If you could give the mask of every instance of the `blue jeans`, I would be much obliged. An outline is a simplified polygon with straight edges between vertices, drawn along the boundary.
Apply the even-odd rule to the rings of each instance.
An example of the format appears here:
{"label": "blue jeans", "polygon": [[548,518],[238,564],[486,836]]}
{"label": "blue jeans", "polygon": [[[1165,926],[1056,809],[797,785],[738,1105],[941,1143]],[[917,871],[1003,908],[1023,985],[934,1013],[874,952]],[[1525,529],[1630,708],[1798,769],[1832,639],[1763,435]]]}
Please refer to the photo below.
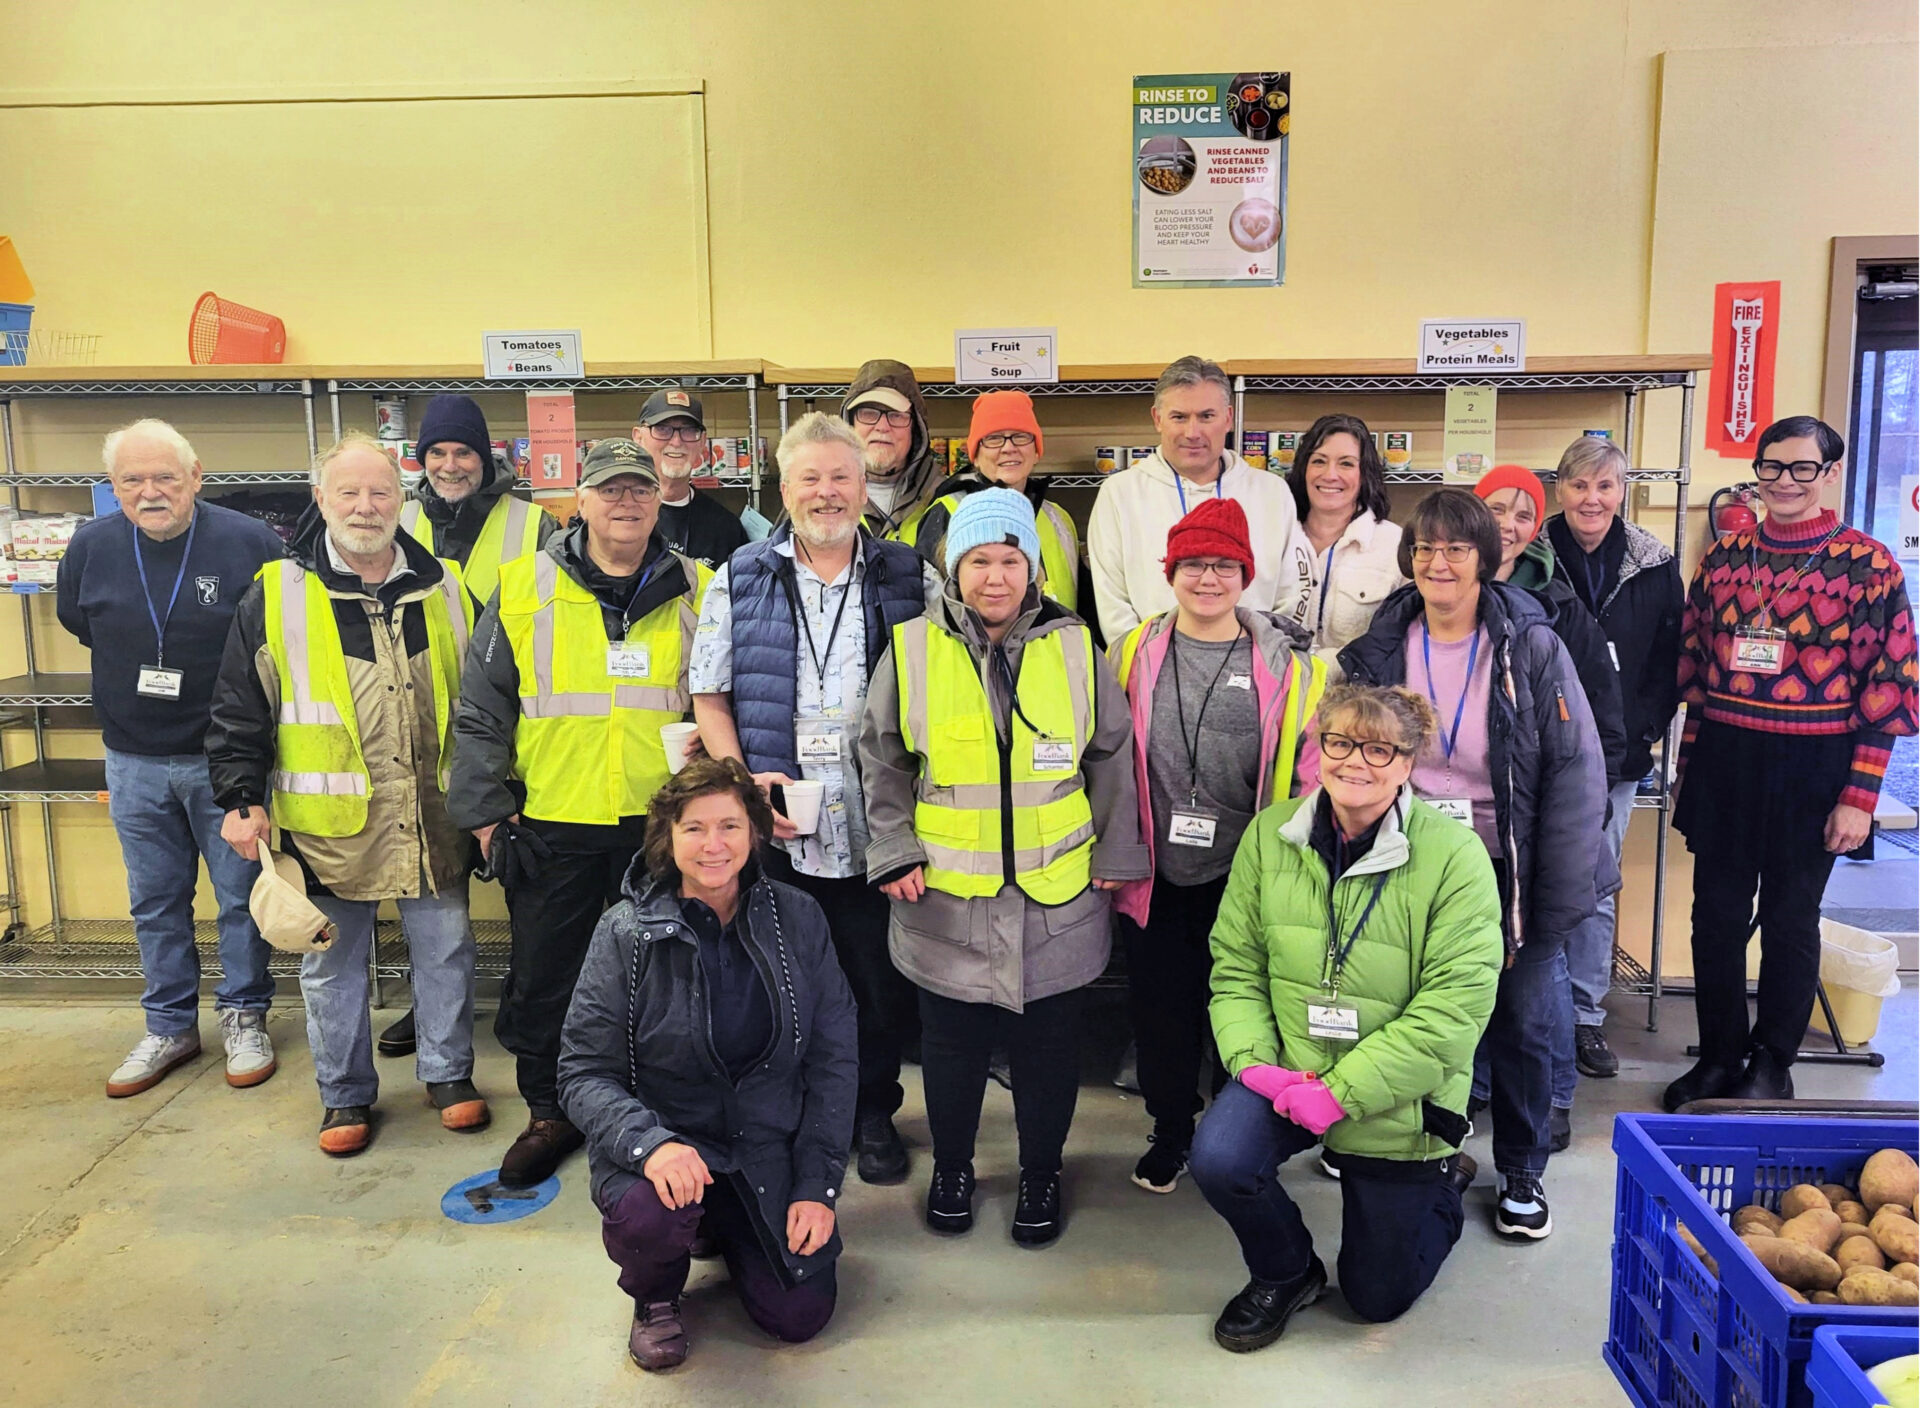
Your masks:
{"label": "blue jeans", "polygon": [[[334,924],[337,938],[329,949],[304,956],[299,980],[307,1011],[308,1036],[324,1107],[372,1106],[378,1094],[369,1009],[369,963],[378,903],[314,895],[313,902]],[[469,921],[465,886],[456,893],[396,901],[408,945],[417,1036],[416,1073],[421,1082],[438,1083],[470,1078],[473,1067],[473,1006],[476,952]]]}
{"label": "blue jeans", "polygon": [[[1445,1162],[1409,1163],[1347,1155],[1329,1155],[1341,1174],[1343,1212],[1337,1281],[1349,1305],[1362,1319],[1377,1322],[1398,1318],[1427,1290],[1461,1233],[1464,1218],[1460,1194],[1447,1184]],[[1266,1281],[1289,1282],[1305,1273],[1313,1261],[1313,1244],[1296,1205],[1283,1189],[1278,1174],[1280,1164],[1321,1141],[1273,1110],[1272,1103],[1230,1079],[1199,1122],[1190,1153],[1190,1171],[1206,1199],[1235,1232],[1251,1275]]]}
{"label": "blue jeans", "polygon": [[[1550,1106],[1561,1103],[1557,1097],[1558,1061],[1563,1052],[1572,1071],[1572,1014],[1564,941],[1536,933],[1521,947],[1513,965],[1500,976],[1493,1016],[1475,1056],[1472,1102],[1492,1108],[1492,1154],[1499,1174],[1529,1173],[1537,1177],[1545,1171],[1550,1149]],[[1571,1106],[1570,1091],[1564,1107]]]}
{"label": "blue jeans", "polygon": [[[1567,938],[1567,957],[1576,1024],[1586,1026],[1601,1026],[1607,1016],[1602,1004],[1610,988],[1614,951],[1616,896],[1608,896],[1598,904],[1595,912],[1573,930]],[[1611,814],[1604,831],[1616,865],[1621,858],[1639,779],[1618,783],[1610,790]]]}
{"label": "blue jeans", "polygon": [[266,1010],[275,987],[268,968],[271,953],[248,913],[248,895],[260,869],[221,839],[222,810],[214,803],[205,755],[149,756],[107,750],[105,758],[110,817],[120,840],[127,877],[130,909],[146,985],[141,999],[150,1035],[179,1036],[196,1030],[201,970],[193,932],[193,906],[199,859],[204,858],[218,904],[218,948],[223,975],[215,993],[215,1009]]}

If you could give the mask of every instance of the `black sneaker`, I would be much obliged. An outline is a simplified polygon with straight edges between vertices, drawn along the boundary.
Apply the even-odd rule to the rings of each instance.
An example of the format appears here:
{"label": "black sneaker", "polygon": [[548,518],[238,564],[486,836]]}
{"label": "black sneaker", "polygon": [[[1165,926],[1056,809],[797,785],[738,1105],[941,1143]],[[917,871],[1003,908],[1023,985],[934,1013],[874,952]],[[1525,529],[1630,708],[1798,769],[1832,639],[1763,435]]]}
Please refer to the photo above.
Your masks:
{"label": "black sneaker", "polygon": [[1156,1194],[1169,1194],[1174,1192],[1180,1178],[1188,1168],[1188,1141],[1157,1134],[1149,1135],[1149,1148],[1136,1164],[1130,1180],[1139,1187]]}
{"label": "black sneaker", "polygon": [[1591,1078],[1612,1078],[1619,1073],[1619,1060],[1608,1044],[1602,1028],[1596,1025],[1580,1025],[1575,1028],[1576,1042],[1576,1065],[1580,1072]]}
{"label": "black sneaker", "polygon": [[970,1231],[973,1224],[972,1200],[975,1189],[975,1178],[971,1166],[958,1169],[935,1168],[928,1190],[925,1217],[928,1227],[935,1232],[954,1235]]}
{"label": "black sneaker", "polygon": [[402,1057],[415,1053],[417,1043],[414,1011],[410,1009],[381,1032],[376,1041],[376,1050],[382,1057]]}
{"label": "black sneaker", "polygon": [[1571,1107],[1551,1106],[1550,1111],[1550,1151],[1555,1152],[1563,1152],[1571,1145]]}
{"label": "black sneaker", "polygon": [[1445,1181],[1455,1192],[1463,1197],[1477,1176],[1478,1168],[1477,1161],[1465,1153],[1461,1152],[1453,1156],[1445,1176]]}
{"label": "black sneaker", "polygon": [[909,1156],[889,1115],[876,1113],[861,1117],[857,1125],[855,1143],[858,1176],[863,1182],[876,1185],[892,1185],[904,1181],[909,1173]]}
{"label": "black sneaker", "polygon": [[1240,1354],[1263,1348],[1281,1337],[1292,1314],[1319,1300],[1327,1291],[1327,1272],[1317,1255],[1303,1275],[1291,1282],[1270,1282],[1255,1278],[1225,1306],[1214,1327],[1214,1339],[1223,1348]]}
{"label": "black sneaker", "polygon": [[1011,1236],[1016,1243],[1031,1248],[1049,1244],[1058,1238],[1064,1227],[1060,1174],[1023,1171],[1020,1176],[1018,1203],[1011,1227]]}
{"label": "black sneaker", "polygon": [[1546,1238],[1552,1231],[1550,1210],[1539,1179],[1532,1175],[1505,1175],[1502,1180],[1500,1196],[1495,1211],[1494,1228],[1497,1233],[1508,1237],[1538,1240]]}

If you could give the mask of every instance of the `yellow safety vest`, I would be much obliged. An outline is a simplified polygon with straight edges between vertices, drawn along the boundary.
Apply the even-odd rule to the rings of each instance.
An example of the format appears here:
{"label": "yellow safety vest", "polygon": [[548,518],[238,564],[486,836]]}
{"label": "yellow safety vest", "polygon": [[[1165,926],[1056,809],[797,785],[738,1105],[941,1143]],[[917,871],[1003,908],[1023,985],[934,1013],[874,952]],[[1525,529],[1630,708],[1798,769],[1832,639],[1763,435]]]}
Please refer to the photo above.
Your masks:
{"label": "yellow safety vest", "polygon": [[[279,682],[271,808],[273,819],[285,829],[318,837],[356,836],[365,826],[371,785],[332,599],[320,577],[289,558],[265,565],[258,574],[263,586],[266,640]],[[473,621],[471,601],[456,564],[442,559],[444,574],[438,588],[423,599],[432,673],[439,784],[444,792],[452,759],[452,729],[462,666]]]}
{"label": "yellow safety vest", "polygon": [[[1081,765],[1095,725],[1092,638],[1085,625],[1074,622],[1026,642],[1016,684],[1020,707],[1009,719],[1010,747],[1003,763],[991,704],[974,659],[963,642],[921,617],[894,627],[893,644],[905,746],[923,760],[916,783],[914,830],[926,857],[925,884],[961,898],[992,897],[1009,881],[1039,904],[1061,904],[1078,896],[1089,885],[1094,828]],[[1014,875],[1006,875],[1002,850],[1003,781],[1011,786]]]}
{"label": "yellow safety vest", "polygon": [[[1079,554],[1077,533],[1068,515],[1054,503],[1044,501],[1035,513],[1041,552],[1041,592],[1071,611],[1077,611]],[[949,493],[915,511],[897,530],[898,540],[916,548],[923,521],[930,509],[937,504],[946,510],[949,517],[967,495]]]}
{"label": "yellow safety vest", "polygon": [[[508,562],[537,552],[550,517],[540,506],[506,493],[495,500],[462,570],[467,586],[482,603],[489,601],[498,585],[500,568]],[[412,498],[403,505],[400,526],[426,548],[434,552],[436,532],[433,522],[424,515],[422,502]]]}
{"label": "yellow safety vest", "polygon": [[676,561],[696,585],[631,624],[624,640],[622,672],[615,674],[601,602],[543,551],[505,563],[500,572],[498,613],[519,674],[520,712],[515,735],[515,775],[526,784],[525,814],[546,821],[615,826],[623,817],[642,815],[670,774],[660,736],[661,725],[685,720],[691,705],[686,673],[701,599],[712,571],[676,553],[659,560],[664,566]]}
{"label": "yellow safety vest", "polygon": [[[1283,684],[1283,699],[1278,742],[1266,803],[1293,796],[1293,775],[1300,742],[1326,688],[1328,673],[1325,661],[1316,656],[1293,650]],[[1154,616],[1132,628],[1121,644],[1117,673],[1122,690],[1127,690],[1137,650],[1147,630],[1160,618]]]}

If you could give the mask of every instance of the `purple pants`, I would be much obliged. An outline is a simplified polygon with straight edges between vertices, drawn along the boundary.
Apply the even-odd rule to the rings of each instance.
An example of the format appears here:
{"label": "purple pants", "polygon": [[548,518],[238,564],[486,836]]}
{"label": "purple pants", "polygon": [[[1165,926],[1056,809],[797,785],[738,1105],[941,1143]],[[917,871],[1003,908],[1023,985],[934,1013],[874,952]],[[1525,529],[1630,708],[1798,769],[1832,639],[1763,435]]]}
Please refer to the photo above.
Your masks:
{"label": "purple pants", "polygon": [[641,1177],[623,1196],[614,1211],[603,1218],[603,1240],[609,1256],[620,1269],[619,1287],[639,1304],[678,1299],[690,1270],[690,1249],[697,1232],[703,1231],[715,1242],[725,1262],[735,1290],[751,1320],[768,1333],[791,1344],[809,1341],[827,1325],[837,1301],[834,1268],[828,1265],[814,1279],[789,1289],[759,1244],[749,1213],[728,1181],[719,1176],[705,1192],[704,1202],[668,1209],[647,1179]]}

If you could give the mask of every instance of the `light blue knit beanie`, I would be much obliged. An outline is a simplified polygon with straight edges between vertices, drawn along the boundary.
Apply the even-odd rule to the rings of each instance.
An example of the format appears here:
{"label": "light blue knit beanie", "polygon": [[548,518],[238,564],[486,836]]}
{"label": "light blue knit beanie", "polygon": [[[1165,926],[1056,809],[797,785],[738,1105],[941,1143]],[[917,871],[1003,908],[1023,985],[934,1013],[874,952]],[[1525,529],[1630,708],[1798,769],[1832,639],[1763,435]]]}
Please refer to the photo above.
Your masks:
{"label": "light blue knit beanie", "polygon": [[990,488],[968,494],[953,512],[944,538],[944,558],[946,573],[951,576],[965,553],[979,546],[1003,543],[1011,538],[1029,560],[1030,581],[1038,578],[1040,545],[1033,508],[1024,494],[1007,488]]}

